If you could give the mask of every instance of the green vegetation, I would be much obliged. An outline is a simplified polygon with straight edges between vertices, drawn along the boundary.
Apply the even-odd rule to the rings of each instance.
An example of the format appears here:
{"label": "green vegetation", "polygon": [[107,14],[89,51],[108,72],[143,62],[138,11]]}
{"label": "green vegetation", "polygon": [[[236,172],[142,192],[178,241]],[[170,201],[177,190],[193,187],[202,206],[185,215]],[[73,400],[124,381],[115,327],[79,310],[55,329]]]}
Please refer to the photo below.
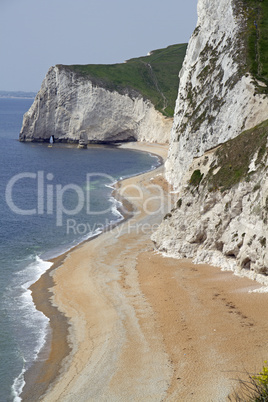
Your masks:
{"label": "green vegetation", "polygon": [[191,185],[195,186],[195,187],[199,185],[203,177],[203,173],[202,175],[201,172],[198,168],[198,170],[195,170],[192,175],[189,182]]}
{"label": "green vegetation", "polygon": [[171,213],[167,213],[164,217],[163,219],[165,220],[173,216],[172,215]]}
{"label": "green vegetation", "polygon": [[182,206],[182,199],[181,198],[177,201],[176,205],[178,209],[179,208]]}
{"label": "green vegetation", "polygon": [[[268,120],[267,120],[255,127],[242,133],[237,137],[222,144],[216,152],[217,164],[211,167],[206,178],[208,182],[210,191],[219,189],[223,191],[230,188],[243,179],[250,180],[250,173],[248,174],[249,165],[255,154],[257,154],[256,165],[262,166],[262,159],[266,151],[266,147],[268,134]],[[220,167],[216,174],[212,172]]]}
{"label": "green vegetation", "polygon": [[234,394],[233,398],[229,397],[229,400],[239,402],[268,402],[268,371],[267,362],[266,360],[262,370],[258,375],[252,375],[248,374],[248,380],[239,380],[240,385],[241,387],[240,392]]}
{"label": "green vegetation", "polygon": [[138,92],[145,98],[150,100],[155,106],[157,110],[161,111],[164,115],[172,117],[174,113],[175,102],[177,97],[179,81],[178,75],[182,65],[186,52],[187,44],[180,44],[167,47],[168,48],[153,51],[149,56],[131,59],[125,63],[109,65],[86,65],[58,66],[60,68],[67,68],[84,77],[92,80],[93,84],[101,86],[111,91],[115,90],[122,94],[127,93],[133,96]]}
{"label": "green vegetation", "polygon": [[[247,19],[247,53],[249,70],[255,78],[261,81],[268,86],[268,13],[268,2],[265,0],[242,0],[245,6],[245,11]],[[268,89],[260,86],[258,91],[267,93]]]}

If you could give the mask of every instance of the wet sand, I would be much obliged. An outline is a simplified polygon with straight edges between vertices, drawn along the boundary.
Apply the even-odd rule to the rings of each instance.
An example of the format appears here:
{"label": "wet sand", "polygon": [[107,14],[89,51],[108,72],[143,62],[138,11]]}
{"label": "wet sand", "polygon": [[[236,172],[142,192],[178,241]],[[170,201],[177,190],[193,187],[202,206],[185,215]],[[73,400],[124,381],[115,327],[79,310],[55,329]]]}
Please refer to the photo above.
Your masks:
{"label": "wet sand", "polygon": [[[254,372],[261,370],[263,361],[267,358],[268,342],[268,294],[251,293],[247,291],[260,287],[257,283],[207,265],[195,265],[190,261],[163,257],[155,252],[149,236],[168,211],[169,193],[160,193],[166,200],[159,205],[160,194],[159,189],[151,184],[165,184],[162,176],[163,166],[154,171],[123,181],[118,191],[134,205],[134,216],[120,225],[71,251],[60,258],[55,266],[37,282],[33,296],[38,308],[49,308],[46,314],[50,317],[53,330],[49,360],[40,364],[34,375],[29,373],[23,400],[36,400],[43,394],[42,401],[225,401],[237,383],[232,379],[242,376],[245,371]],[[147,152],[159,153],[165,158],[166,148],[158,145],[134,144]],[[48,288],[52,306],[48,301],[48,293],[42,297],[40,292]],[[158,210],[162,203],[166,207]]]}
{"label": "wet sand", "polygon": [[26,384],[21,395],[23,401],[34,401],[36,400],[47,391],[49,385],[58,375],[61,369],[61,364],[63,360],[70,352],[70,347],[67,340],[69,326],[66,317],[60,313],[56,306],[51,303],[51,298],[53,294],[50,289],[53,287],[54,283],[51,274],[56,268],[62,264],[66,256],[66,254],[52,260],[53,264],[52,268],[45,273],[41,277],[36,283],[31,286],[32,296],[37,309],[43,312],[50,320],[50,325],[52,329],[52,333],[48,335],[47,342],[44,349],[39,357],[39,361],[32,366],[25,374],[25,380]]}

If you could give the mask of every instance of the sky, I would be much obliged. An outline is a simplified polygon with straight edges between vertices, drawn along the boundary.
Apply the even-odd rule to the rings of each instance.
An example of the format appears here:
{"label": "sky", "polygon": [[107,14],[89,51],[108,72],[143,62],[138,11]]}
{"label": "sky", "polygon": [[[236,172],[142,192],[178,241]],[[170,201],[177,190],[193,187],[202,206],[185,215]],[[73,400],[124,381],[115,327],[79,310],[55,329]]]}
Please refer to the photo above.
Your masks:
{"label": "sky", "polygon": [[38,91],[49,67],[56,64],[108,64],[121,63],[128,59],[146,55],[149,51],[166,47],[173,44],[188,42],[197,22],[197,0],[49,0],[0,0],[0,90],[13,91]]}

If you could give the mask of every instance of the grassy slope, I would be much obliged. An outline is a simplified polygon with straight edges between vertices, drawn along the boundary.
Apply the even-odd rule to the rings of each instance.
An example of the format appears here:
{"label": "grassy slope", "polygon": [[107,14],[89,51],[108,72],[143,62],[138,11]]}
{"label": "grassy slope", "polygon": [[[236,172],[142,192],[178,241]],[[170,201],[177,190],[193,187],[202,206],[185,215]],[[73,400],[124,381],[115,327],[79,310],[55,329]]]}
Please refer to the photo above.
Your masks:
{"label": "grassy slope", "polygon": [[[247,21],[247,50],[249,71],[253,74],[254,77],[268,85],[268,14],[268,4],[267,0],[243,0]],[[259,88],[262,92],[268,92],[267,88],[263,89]]]}
{"label": "grassy slope", "polygon": [[[243,132],[237,137],[222,144],[216,152],[217,162],[210,170],[205,180],[207,180],[211,191],[219,190],[224,191],[230,188],[242,180],[250,181],[250,173],[248,173],[250,163],[255,154],[257,157],[255,163],[258,168],[264,168],[262,159],[266,152],[266,147],[268,136],[268,119],[257,126],[249,130]],[[212,173],[219,167],[220,167],[219,171],[215,174]]]}
{"label": "grassy slope", "polygon": [[154,104],[157,110],[161,111],[165,116],[173,116],[179,83],[178,74],[181,68],[186,52],[187,44],[179,44],[166,47],[168,48],[153,51],[149,56],[131,59],[125,63],[109,65],[83,65],[61,66],[59,67],[67,68],[79,74],[93,79],[98,84],[110,90],[116,90],[121,93],[125,93],[126,89],[132,91],[137,91]]}

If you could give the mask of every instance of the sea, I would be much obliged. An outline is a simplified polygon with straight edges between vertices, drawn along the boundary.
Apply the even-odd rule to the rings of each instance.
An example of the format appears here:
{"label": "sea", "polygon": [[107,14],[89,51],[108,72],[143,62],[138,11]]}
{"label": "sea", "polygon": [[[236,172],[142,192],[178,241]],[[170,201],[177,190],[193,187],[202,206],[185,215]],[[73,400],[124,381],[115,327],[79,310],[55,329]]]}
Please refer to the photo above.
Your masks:
{"label": "sea", "polygon": [[112,193],[116,182],[120,179],[132,176],[156,168],[160,163],[159,158],[154,155],[129,149],[118,149],[117,147],[92,145],[85,149],[79,149],[74,145],[56,143],[51,146],[47,143],[22,143],[18,141],[23,115],[31,105],[34,99],[12,98],[0,98],[0,256],[0,402],[13,401],[18,402],[24,385],[24,373],[40,356],[40,352],[45,344],[50,328],[48,318],[35,308],[29,288],[52,264],[49,259],[63,253],[84,240],[102,232],[111,223],[122,220],[119,202],[114,199]]}

